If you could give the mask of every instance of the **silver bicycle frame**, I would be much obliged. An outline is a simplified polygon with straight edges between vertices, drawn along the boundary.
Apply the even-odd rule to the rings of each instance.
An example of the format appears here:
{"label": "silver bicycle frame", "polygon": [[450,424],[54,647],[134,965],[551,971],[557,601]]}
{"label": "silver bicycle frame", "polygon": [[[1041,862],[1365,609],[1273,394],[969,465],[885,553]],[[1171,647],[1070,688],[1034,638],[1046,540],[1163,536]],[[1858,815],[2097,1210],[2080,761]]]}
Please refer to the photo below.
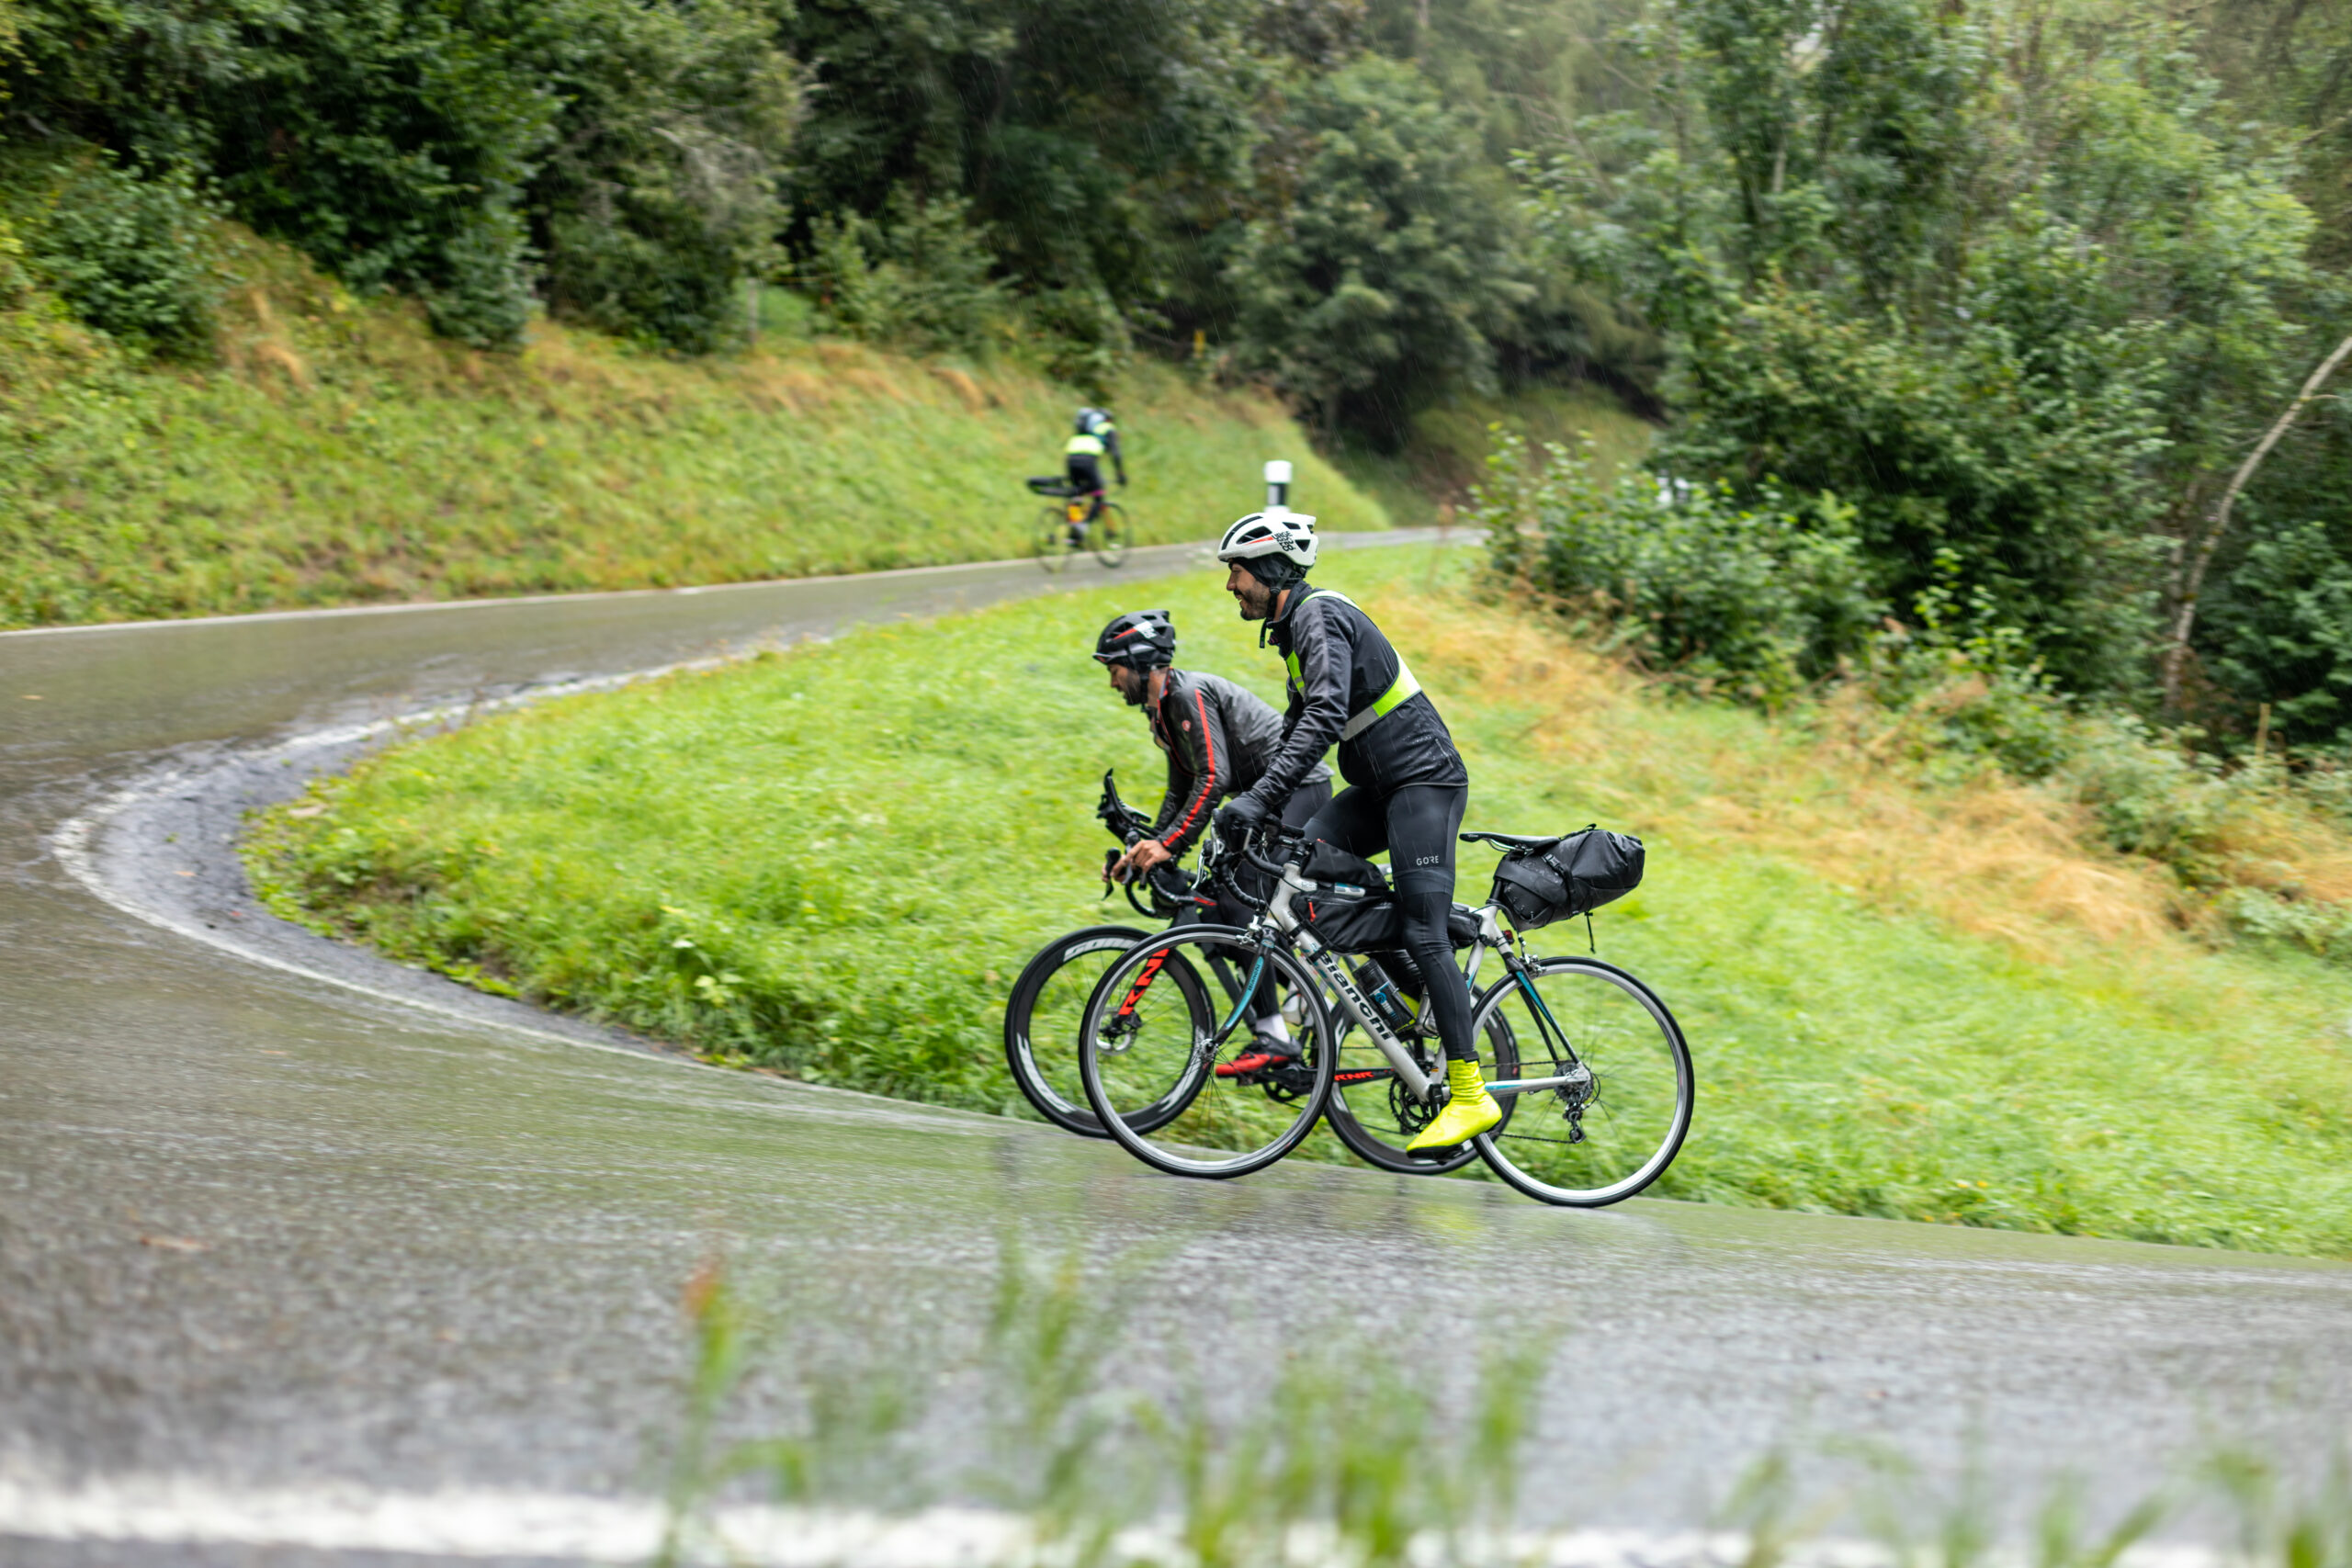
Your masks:
{"label": "silver bicycle frame", "polygon": [[[1367,1034],[1416,1100],[1427,1103],[1434,1083],[1364,997],[1337,953],[1318,940],[1291,907],[1298,895],[1314,891],[1294,865],[1285,867],[1280,884],[1265,907],[1264,915],[1286,939],[1306,963],[1331,989],[1351,1019]],[[1539,1078],[1491,1080],[1486,1085],[1489,1095],[1507,1097],[1577,1086],[1591,1081],[1590,1070],[1579,1063],[1566,1074]],[[1499,949],[1508,939],[1501,927],[1496,906],[1490,904],[1479,909],[1480,933],[1464,978],[1475,996],[1477,973],[1487,949]]]}

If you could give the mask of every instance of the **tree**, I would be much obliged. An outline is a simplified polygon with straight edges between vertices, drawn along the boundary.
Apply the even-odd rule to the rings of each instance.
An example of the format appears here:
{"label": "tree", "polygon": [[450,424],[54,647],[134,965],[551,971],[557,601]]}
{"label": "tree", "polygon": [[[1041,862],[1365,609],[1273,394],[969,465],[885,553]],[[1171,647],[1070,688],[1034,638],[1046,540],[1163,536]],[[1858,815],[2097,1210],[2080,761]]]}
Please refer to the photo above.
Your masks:
{"label": "tree", "polygon": [[1481,159],[1468,118],[1444,107],[1434,89],[1408,66],[1374,55],[1302,87],[1282,132],[1261,155],[1262,177],[1278,186],[1225,268],[1248,361],[1319,412],[1327,432],[1350,413],[1356,423],[1394,437],[1413,409],[1450,381],[1481,384],[1492,379],[1492,338],[1509,332],[1514,310],[1534,297],[1516,247],[1515,216],[1499,172]]}
{"label": "tree", "polygon": [[2189,532],[2214,469],[2233,465],[2279,398],[2280,365],[2297,358],[2311,288],[2311,215],[2290,190],[2294,166],[2279,138],[2219,103],[2178,26],[2120,4],[2025,1],[1962,10],[1919,0],[1665,0],[1634,38],[1655,98],[1646,112],[1589,122],[1547,161],[1532,165],[1539,228],[1580,276],[1623,293],[1675,335],[1668,390],[1678,418],[1656,460],[1678,478],[1728,481],[1746,498],[1771,480],[1851,502],[1883,591],[1900,607],[1934,587],[1946,553],[1960,570],[1959,601],[2024,631],[2055,672],[2078,690],[2149,692],[2169,551]]}

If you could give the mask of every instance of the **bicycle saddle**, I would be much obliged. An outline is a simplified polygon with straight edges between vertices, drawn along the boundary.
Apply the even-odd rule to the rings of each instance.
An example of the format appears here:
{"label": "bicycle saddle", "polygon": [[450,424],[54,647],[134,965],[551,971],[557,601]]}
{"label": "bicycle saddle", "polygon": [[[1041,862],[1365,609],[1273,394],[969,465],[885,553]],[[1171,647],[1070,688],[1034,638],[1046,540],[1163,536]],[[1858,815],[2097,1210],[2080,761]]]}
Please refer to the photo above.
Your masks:
{"label": "bicycle saddle", "polygon": [[1459,834],[1460,842],[1490,842],[1507,849],[1517,849],[1541,852],[1559,843],[1564,836],[1528,836],[1482,832],[1465,832]]}

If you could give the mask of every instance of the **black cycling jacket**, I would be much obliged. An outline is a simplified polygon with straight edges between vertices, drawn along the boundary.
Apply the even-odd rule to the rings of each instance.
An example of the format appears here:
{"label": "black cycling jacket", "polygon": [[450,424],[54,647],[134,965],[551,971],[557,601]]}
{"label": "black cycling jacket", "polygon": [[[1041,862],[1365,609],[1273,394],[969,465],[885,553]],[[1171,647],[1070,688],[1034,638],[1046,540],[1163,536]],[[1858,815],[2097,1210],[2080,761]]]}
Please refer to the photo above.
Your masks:
{"label": "black cycling jacket", "polygon": [[1250,792],[1275,812],[1329,745],[1339,743],[1339,769],[1346,783],[1386,795],[1404,786],[1420,784],[1467,785],[1467,772],[1445,725],[1384,634],[1363,611],[1335,592],[1303,586],[1293,590],[1280,615],[1267,624],[1264,635],[1284,657],[1290,674],[1290,699],[1280,749]]}
{"label": "black cycling jacket", "polygon": [[[1172,854],[1182,856],[1207,827],[1212,812],[1225,797],[1256,784],[1279,750],[1283,728],[1282,719],[1268,704],[1238,684],[1210,673],[1168,670],[1159,703],[1145,705],[1154,739],[1168,754],[1168,789],[1151,832]],[[1299,784],[1328,778],[1328,771],[1318,762],[1298,780]],[[1288,799],[1288,787],[1278,800]]]}

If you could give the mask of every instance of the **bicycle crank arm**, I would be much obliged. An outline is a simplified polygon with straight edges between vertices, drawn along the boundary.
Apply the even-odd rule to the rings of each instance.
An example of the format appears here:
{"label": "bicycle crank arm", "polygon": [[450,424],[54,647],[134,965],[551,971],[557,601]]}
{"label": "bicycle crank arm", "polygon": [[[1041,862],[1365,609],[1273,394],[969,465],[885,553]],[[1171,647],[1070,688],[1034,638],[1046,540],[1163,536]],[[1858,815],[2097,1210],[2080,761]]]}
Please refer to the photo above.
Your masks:
{"label": "bicycle crank arm", "polygon": [[1489,1081],[1486,1086],[1489,1095],[1502,1097],[1589,1086],[1592,1081],[1592,1075],[1589,1067],[1579,1065],[1568,1073],[1550,1077]]}

